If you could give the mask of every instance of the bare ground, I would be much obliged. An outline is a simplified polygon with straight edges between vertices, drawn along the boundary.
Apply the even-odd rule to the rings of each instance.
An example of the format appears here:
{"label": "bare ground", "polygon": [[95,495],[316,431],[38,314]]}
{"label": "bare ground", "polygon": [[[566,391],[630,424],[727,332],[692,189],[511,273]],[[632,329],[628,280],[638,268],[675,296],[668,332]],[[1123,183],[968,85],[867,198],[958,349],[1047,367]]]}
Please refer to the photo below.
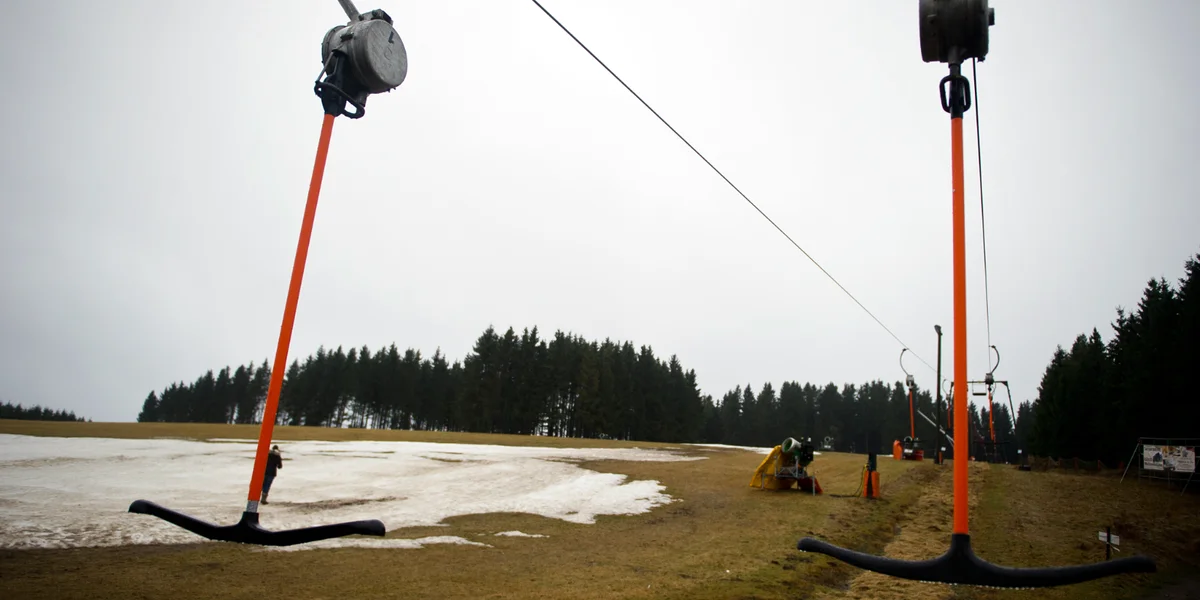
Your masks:
{"label": "bare ground", "polygon": [[[810,535],[861,551],[908,559],[929,558],[943,553],[951,533],[951,465],[900,463],[881,457],[883,499],[873,501],[850,497],[858,487],[864,456],[835,453],[819,455],[813,467],[827,493],[823,496],[752,489],[747,484],[762,455],[743,451],[691,449],[709,460],[674,463],[604,461],[585,463],[584,468],[661,481],[678,501],[642,515],[602,517],[592,526],[523,514],[470,515],[446,520],[443,526],[390,531],[392,538],[456,535],[488,546],[433,545],[413,550],[335,549],[276,553],[253,547],[216,543],[67,550],[0,551],[0,597],[7,598],[308,598],[438,597],[443,598],[976,598],[1184,598],[1200,586],[1200,508],[1195,497],[1179,497],[1178,491],[1118,480],[1112,476],[1022,472],[1006,466],[971,464],[971,533],[976,552],[987,561],[1010,566],[1063,565],[1103,561],[1103,548],[1095,533],[1108,522],[1122,537],[1122,556],[1144,551],[1159,560],[1160,572],[1035,592],[949,587],[888,578],[794,549],[798,538]],[[75,424],[0,421],[0,433],[111,437],[254,438],[258,427],[209,425]],[[468,434],[277,428],[276,439],[374,439],[576,447],[689,447],[676,445]],[[546,538],[499,537],[494,534],[514,529]],[[286,503],[286,485],[272,493]]]}

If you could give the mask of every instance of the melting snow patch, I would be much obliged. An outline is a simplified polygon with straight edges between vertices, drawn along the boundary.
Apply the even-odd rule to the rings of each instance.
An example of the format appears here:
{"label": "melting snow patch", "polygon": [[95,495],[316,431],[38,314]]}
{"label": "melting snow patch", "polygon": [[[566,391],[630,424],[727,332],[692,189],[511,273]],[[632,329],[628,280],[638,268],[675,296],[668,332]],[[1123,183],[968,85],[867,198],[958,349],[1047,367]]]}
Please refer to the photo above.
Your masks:
{"label": "melting snow patch", "polygon": [[263,551],[294,551],[337,548],[399,549],[420,549],[426,545],[439,544],[454,544],[487,547],[491,545],[471,541],[457,536],[431,536],[417,539],[387,539],[337,538],[290,546],[274,547],[264,547]]}
{"label": "melting snow patch", "polygon": [[[575,463],[592,460],[660,461],[705,460],[663,450],[598,448],[557,448],[406,442],[355,441],[351,442],[298,441],[279,442],[285,463],[272,487],[271,503],[260,508],[262,527],[279,530],[366,519],[380,519],[390,531],[405,527],[438,525],[451,516],[497,512],[529,513],[579,523],[594,523],[596,516],[640,514],[672,501],[658,482],[582,469]],[[145,499],[219,525],[237,523],[244,505],[256,445],[253,440],[222,440],[218,442],[167,439],[58,438],[0,434],[0,548],[59,548],[161,543],[199,543],[207,540],[152,516],[127,513],[131,501]],[[329,543],[367,547],[414,543],[404,540],[348,538]]]}
{"label": "melting snow patch", "polygon": [[498,536],[519,537],[540,538],[549,537],[542,534],[530,534],[524,533],[520,531],[514,530],[515,531],[510,531],[500,532],[493,535]]}
{"label": "melting snow patch", "polygon": [[697,443],[693,444],[687,444],[685,445],[695,446],[703,448],[726,449],[732,449],[748,451],[763,454],[768,454],[772,451],[773,447],[762,447],[740,446],[720,444],[706,444]]}

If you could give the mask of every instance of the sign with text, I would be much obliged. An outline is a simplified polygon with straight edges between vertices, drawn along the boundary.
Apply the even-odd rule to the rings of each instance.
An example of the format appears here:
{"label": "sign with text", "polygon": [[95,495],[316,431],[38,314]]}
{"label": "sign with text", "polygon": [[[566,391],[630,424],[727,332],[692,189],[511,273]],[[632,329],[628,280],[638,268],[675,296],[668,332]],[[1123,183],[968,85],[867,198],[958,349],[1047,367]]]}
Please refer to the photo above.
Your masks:
{"label": "sign with text", "polygon": [[1143,444],[1143,468],[1149,470],[1184,472],[1195,473],[1195,447],[1185,446],[1167,446]]}

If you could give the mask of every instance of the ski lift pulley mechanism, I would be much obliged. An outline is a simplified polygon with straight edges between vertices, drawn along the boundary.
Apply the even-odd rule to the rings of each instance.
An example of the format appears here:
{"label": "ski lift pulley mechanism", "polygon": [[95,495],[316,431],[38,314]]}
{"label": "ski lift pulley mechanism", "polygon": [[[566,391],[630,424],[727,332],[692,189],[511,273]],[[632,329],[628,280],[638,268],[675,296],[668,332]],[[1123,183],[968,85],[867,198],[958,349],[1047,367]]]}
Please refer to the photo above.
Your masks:
{"label": "ski lift pulley mechanism", "polygon": [[[365,113],[365,105],[369,95],[388,92],[398,87],[406,78],[408,64],[406,50],[400,37],[393,26],[393,20],[384,10],[378,9],[355,15],[352,3],[342,2],[351,21],[347,24],[334,26],[325,35],[321,44],[322,76],[314,85],[314,91],[321,100],[326,113],[336,116],[343,115],[353,119],[361,118]],[[353,111],[347,110],[347,104],[354,107]]]}

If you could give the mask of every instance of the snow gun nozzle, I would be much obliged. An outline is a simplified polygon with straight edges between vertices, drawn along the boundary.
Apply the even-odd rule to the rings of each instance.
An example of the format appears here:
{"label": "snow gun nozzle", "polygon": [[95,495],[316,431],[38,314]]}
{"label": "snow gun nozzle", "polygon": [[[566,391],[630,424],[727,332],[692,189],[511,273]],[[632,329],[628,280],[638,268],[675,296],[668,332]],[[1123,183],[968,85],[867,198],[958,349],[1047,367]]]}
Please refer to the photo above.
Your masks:
{"label": "snow gun nozzle", "polygon": [[236,525],[222,526],[211,524],[145,500],[136,500],[129,507],[128,512],[152,515],[210,540],[269,546],[288,546],[353,535],[368,535],[382,537],[387,533],[384,524],[378,520],[365,520],[279,531],[266,530],[259,525],[259,516],[257,512],[244,511],[240,520]]}

